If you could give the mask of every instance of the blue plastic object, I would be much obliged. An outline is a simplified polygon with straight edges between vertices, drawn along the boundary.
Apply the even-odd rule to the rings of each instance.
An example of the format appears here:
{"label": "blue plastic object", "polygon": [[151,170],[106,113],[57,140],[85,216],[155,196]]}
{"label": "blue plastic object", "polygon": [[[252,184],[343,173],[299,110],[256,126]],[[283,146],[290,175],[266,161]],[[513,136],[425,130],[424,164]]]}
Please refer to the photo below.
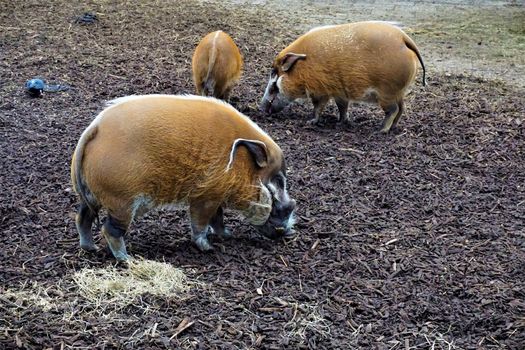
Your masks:
{"label": "blue plastic object", "polygon": [[25,85],[26,91],[28,94],[34,97],[40,97],[42,94],[45,88],[45,82],[41,79],[32,79],[27,81]]}
{"label": "blue plastic object", "polygon": [[69,89],[69,86],[65,85],[50,85],[46,84],[44,80],[38,78],[34,78],[27,81],[25,85],[26,92],[33,97],[38,97],[42,96],[43,92],[52,92],[65,91]]}

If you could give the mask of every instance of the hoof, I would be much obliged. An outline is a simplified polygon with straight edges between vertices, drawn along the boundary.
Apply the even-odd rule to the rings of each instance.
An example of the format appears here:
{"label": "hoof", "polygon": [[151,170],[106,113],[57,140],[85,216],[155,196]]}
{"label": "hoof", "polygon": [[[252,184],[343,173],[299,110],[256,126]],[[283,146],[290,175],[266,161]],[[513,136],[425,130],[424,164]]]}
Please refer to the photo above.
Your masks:
{"label": "hoof", "polygon": [[211,251],[213,250],[213,246],[211,245],[206,237],[201,236],[193,240],[194,244],[196,245],[199,250],[204,252]]}
{"label": "hoof", "polygon": [[231,230],[227,228],[219,229],[216,230],[212,228],[212,230],[211,228],[213,234],[223,238],[229,238],[233,236],[233,234]]}
{"label": "hoof", "polygon": [[113,237],[108,235],[105,237],[109,248],[114,257],[119,261],[126,261],[130,259],[130,257],[127,253],[124,240],[123,237]]}
{"label": "hoof", "polygon": [[346,118],[342,120],[338,120],[337,123],[339,125],[348,126],[352,126],[354,125],[354,121],[349,118]]}
{"label": "hoof", "polygon": [[92,252],[94,252],[98,250],[98,247],[93,243],[80,243],[80,248],[85,251]]}
{"label": "hoof", "polygon": [[120,252],[116,253],[112,252],[116,260],[120,262],[126,262],[132,260],[132,257],[125,252]]}
{"label": "hoof", "polygon": [[81,236],[80,241],[80,248],[86,251],[93,252],[98,250],[98,248],[95,244],[93,240],[94,239],[83,239]]}
{"label": "hoof", "polygon": [[122,252],[122,250],[113,250],[109,244],[105,246],[105,251],[109,254],[113,255],[114,258],[119,262],[125,262],[129,261],[133,259],[131,255],[127,254],[127,252],[125,248]]}
{"label": "hoof", "polygon": [[231,238],[233,236],[233,232],[230,229],[226,228],[221,232],[220,231],[219,235],[224,238]]}
{"label": "hoof", "polygon": [[312,119],[311,119],[306,122],[306,125],[315,126],[319,126],[320,122],[319,119],[314,119],[316,118]]}

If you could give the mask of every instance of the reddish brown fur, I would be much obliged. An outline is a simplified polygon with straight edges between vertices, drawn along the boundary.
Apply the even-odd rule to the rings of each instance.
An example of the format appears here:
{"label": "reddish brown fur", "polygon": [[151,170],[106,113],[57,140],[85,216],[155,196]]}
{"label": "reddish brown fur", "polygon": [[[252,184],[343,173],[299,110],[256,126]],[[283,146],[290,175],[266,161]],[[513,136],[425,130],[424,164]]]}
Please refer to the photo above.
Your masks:
{"label": "reddish brown fur", "polygon": [[[316,29],[304,34],[278,54],[274,61],[273,66],[279,76],[285,77],[282,81],[282,91],[290,100],[307,96],[321,100],[333,98],[345,101],[353,100],[358,101],[378,102],[384,109],[394,104],[401,104],[408,87],[413,81],[416,75],[419,53],[416,45],[401,29],[383,22],[359,22],[348,24]],[[287,53],[305,54],[306,58],[297,60],[292,69],[287,72],[283,72],[283,62]],[[374,94],[369,96],[370,89],[374,89]]]}
{"label": "reddish brown fur", "polygon": [[216,31],[205,36],[198,45],[194,53],[192,61],[193,77],[197,94],[206,96],[211,93],[215,97],[227,100],[231,90],[240,78],[243,62],[239,49],[229,35],[221,31]]}
{"label": "reddish brown fur", "polygon": [[[239,210],[245,209],[251,201],[256,201],[258,194],[257,184],[260,179],[264,182],[281,168],[283,160],[282,151],[272,139],[232,107],[215,100],[197,97],[183,97],[153,95],[133,98],[115,105],[102,112],[83,135],[74,153],[71,172],[76,191],[82,193],[79,183],[84,183],[89,192],[85,197],[94,196],[96,201],[93,206],[107,208],[109,213],[123,223],[128,224],[132,219],[134,202],[140,195],[153,199],[155,206],[186,201],[194,208],[206,203],[198,215],[203,223],[223,204]],[[239,148],[231,170],[225,172],[233,142],[237,137],[263,141],[268,149],[268,166],[263,168],[256,167],[252,157],[244,147]]]}
{"label": "reddish brown fur", "polygon": [[[286,91],[294,97],[303,97],[300,92],[303,88],[318,95],[322,95],[347,97],[354,100],[359,100],[368,88],[373,87],[378,89],[383,99],[393,101],[403,97],[404,90],[410,82],[414,80],[417,67],[417,57],[414,51],[405,46],[405,41],[413,42],[404,32],[394,26],[379,22],[360,22],[319,30],[314,30],[302,36],[278,54],[273,66],[280,71],[282,58],[290,52],[307,54],[307,60],[297,62],[296,65],[303,68],[295,67],[290,73],[290,79],[285,82]],[[352,45],[349,52],[345,50],[344,54],[337,54],[337,45],[341,44],[336,41],[338,32],[351,28],[356,37],[368,50],[362,50]],[[382,34],[378,37],[373,29],[379,29]]]}

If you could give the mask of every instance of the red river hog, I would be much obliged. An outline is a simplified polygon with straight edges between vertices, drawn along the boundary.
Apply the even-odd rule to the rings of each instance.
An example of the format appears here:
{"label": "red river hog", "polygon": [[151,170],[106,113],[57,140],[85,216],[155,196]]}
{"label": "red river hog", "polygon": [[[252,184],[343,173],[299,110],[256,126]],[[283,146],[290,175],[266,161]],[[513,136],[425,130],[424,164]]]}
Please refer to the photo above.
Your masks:
{"label": "red river hog", "polygon": [[207,96],[213,96],[220,99],[228,100],[231,90],[240,78],[243,62],[240,51],[230,36],[221,30],[210,33],[203,38],[196,48],[192,60],[193,79],[196,87],[196,91],[198,95]]}
{"label": "red river hog", "polygon": [[182,204],[188,205],[191,222],[192,240],[201,251],[213,249],[207,238],[210,233],[227,236],[231,234],[223,222],[223,208],[230,208],[238,211],[266,237],[275,238],[290,235],[294,221],[295,201],[288,196],[284,156],[279,146],[252,121],[228,104],[213,98],[194,96],[147,95],[126,97],[114,100],[93,121],[82,134],[72,157],[71,176],[74,189],[80,198],[80,206],[76,218],[76,226],[80,236],[80,247],[86,250],[96,250],[91,229],[100,209],[106,207],[108,216],[102,227],[102,232],[115,258],[121,260],[128,260],[124,237],[132,220],[154,208]]}
{"label": "red river hog", "polygon": [[403,100],[409,86],[415,78],[419,60],[423,70],[423,85],[425,85],[425,68],[417,46],[400,28],[385,22],[369,21],[316,28],[301,36],[278,54],[273,63],[271,74],[260,108],[267,113],[279,112],[293,100],[310,97],[314,106],[313,119],[308,122],[315,125],[327,102],[333,97],[338,108],[340,121],[349,122],[347,114],[349,102],[354,101],[370,102],[379,104],[386,114],[381,132],[386,133],[397,124],[403,112]]}

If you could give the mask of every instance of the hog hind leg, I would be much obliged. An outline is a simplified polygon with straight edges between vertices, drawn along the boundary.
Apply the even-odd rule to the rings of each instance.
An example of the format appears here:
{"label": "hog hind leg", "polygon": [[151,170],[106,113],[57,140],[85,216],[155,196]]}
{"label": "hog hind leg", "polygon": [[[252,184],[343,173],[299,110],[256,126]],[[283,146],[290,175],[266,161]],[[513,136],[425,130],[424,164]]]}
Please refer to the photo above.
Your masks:
{"label": "hog hind leg", "polygon": [[402,115],[404,111],[404,101],[402,100],[401,99],[398,103],[398,111],[396,115],[392,124],[392,127],[396,127],[398,123],[400,118]]}
{"label": "hog hind leg", "polygon": [[383,127],[380,132],[385,133],[385,134],[389,132],[399,111],[399,107],[397,103],[382,103],[381,106],[383,110],[385,113],[385,117],[383,123]]}
{"label": "hog hind leg", "polygon": [[[84,250],[89,251],[96,251],[97,247],[95,244],[93,239],[92,226],[97,216],[97,212],[93,212],[86,203],[81,203],[79,209],[75,218],[76,227],[79,234],[80,243],[80,247]],[[98,211],[98,208],[94,209]]]}
{"label": "hog hind leg", "polygon": [[102,232],[114,257],[120,261],[128,261],[131,257],[127,253],[124,238],[125,235],[128,230],[129,225],[131,221],[131,215],[124,214],[122,215],[115,215],[115,213],[110,212],[102,228]]}

